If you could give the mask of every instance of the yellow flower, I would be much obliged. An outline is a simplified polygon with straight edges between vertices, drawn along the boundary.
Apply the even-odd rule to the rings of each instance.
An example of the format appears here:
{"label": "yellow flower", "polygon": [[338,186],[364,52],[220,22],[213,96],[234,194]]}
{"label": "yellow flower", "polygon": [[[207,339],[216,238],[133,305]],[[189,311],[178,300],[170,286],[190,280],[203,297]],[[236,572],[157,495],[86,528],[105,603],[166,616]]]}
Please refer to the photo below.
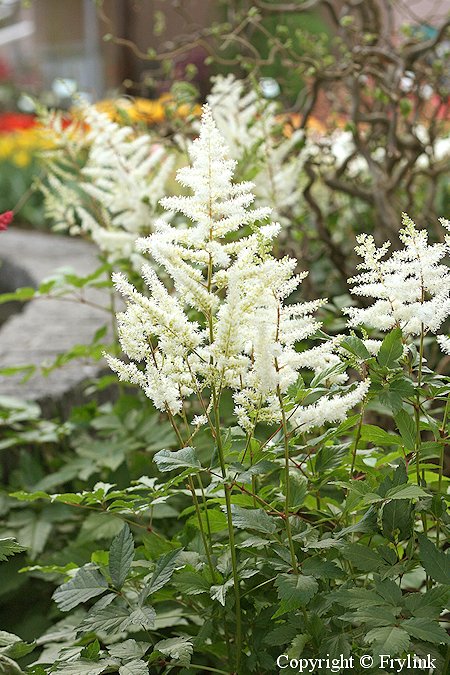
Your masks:
{"label": "yellow flower", "polygon": [[30,164],[32,160],[32,156],[24,150],[20,149],[12,154],[11,160],[14,164],[20,168],[24,168]]}
{"label": "yellow flower", "polygon": [[30,165],[39,152],[52,148],[54,144],[48,134],[42,129],[37,127],[33,128],[18,130],[11,133],[4,133],[0,135],[0,162],[11,162],[16,166],[20,168],[24,168]]}
{"label": "yellow flower", "polygon": [[149,125],[157,125],[171,118],[183,119],[192,114],[197,116],[201,116],[201,107],[197,105],[184,104],[178,105],[171,94],[167,93],[155,100],[151,100],[143,98],[120,98],[116,100],[107,100],[99,102],[96,106],[99,110],[106,113],[115,122],[125,122],[136,123],[141,122]]}

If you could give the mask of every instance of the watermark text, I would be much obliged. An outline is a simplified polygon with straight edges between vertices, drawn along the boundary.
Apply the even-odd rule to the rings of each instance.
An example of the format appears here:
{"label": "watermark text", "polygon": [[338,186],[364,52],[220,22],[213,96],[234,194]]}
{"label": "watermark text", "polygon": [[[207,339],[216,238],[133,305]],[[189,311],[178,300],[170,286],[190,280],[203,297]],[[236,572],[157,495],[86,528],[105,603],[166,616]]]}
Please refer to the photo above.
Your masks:
{"label": "watermark text", "polygon": [[423,656],[419,656],[415,654],[409,654],[403,658],[386,655],[380,655],[378,660],[368,653],[359,657],[341,655],[336,658],[332,658],[328,655],[324,658],[301,658],[295,659],[286,654],[282,654],[278,656],[276,663],[281,670],[289,668],[300,673],[314,673],[318,670],[324,669],[328,672],[333,673],[347,672],[358,667],[365,669],[369,669],[377,667],[381,670],[387,670],[393,673],[403,673],[406,675],[412,669],[422,670],[426,673],[434,673],[436,668],[436,660],[429,655]]}

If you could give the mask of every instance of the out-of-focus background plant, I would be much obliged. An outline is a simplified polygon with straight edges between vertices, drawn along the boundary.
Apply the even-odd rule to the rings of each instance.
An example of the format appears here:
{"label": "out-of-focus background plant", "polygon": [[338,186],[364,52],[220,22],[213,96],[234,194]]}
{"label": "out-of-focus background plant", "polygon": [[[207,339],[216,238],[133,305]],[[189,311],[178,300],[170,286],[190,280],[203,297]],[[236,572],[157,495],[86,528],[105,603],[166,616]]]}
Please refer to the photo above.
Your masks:
{"label": "out-of-focus background plant", "polygon": [[42,200],[38,194],[31,194],[34,177],[39,171],[39,156],[40,152],[51,147],[51,142],[46,134],[37,125],[34,116],[22,113],[6,113],[0,113],[0,211],[15,209],[21,221],[36,227],[43,227],[43,217]]}

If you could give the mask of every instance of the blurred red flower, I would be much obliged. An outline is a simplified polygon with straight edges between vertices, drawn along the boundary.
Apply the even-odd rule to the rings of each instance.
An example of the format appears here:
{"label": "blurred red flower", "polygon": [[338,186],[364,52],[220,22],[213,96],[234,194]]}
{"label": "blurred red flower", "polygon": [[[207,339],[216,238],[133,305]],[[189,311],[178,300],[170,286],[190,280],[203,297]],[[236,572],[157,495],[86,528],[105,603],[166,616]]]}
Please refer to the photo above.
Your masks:
{"label": "blurred red flower", "polygon": [[0,133],[11,132],[18,130],[27,129],[36,126],[36,119],[34,115],[14,112],[0,113]]}
{"label": "blurred red flower", "polygon": [[8,226],[9,226],[13,219],[13,211],[7,211],[0,214],[0,231],[8,230]]}

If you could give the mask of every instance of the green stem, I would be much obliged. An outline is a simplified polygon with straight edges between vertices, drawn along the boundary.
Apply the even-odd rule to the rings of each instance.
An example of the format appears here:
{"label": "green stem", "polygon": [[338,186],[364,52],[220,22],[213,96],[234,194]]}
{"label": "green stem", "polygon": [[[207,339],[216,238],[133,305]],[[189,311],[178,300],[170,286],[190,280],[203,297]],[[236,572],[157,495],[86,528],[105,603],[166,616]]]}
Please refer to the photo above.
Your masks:
{"label": "green stem", "polygon": [[209,515],[207,507],[207,502],[206,498],[202,479],[200,474],[197,474],[197,477],[202,494],[202,499],[204,507],[205,517],[208,534],[210,542],[212,542],[212,536],[210,524]]}
{"label": "green stem", "polygon": [[[421,486],[420,473],[421,438],[420,429],[420,390],[422,382],[423,353],[424,351],[424,326],[422,322],[421,328],[419,354],[419,362],[417,384],[418,384],[417,391],[417,400],[414,408],[416,431],[415,455],[416,463],[416,472],[417,484]],[[424,533],[427,534],[428,529],[426,513],[422,513],[421,517]]]}
{"label": "green stem", "polygon": [[415,452],[416,466],[416,477],[419,487],[421,483],[420,476],[420,463],[419,459],[420,455],[420,446],[421,442],[420,437],[420,415],[418,403],[414,404],[414,414],[416,430]]}
{"label": "green stem", "polygon": [[[257,502],[256,498],[257,488],[257,479],[255,475],[252,475],[251,480],[252,489],[253,497],[253,502],[256,509],[257,507]],[[252,467],[253,463],[253,453],[251,445],[251,441],[250,444],[250,464]]]}
{"label": "green stem", "polygon": [[216,668],[203,665],[190,663],[189,668],[191,669],[200,670],[214,673],[218,673],[222,675],[229,675],[229,673],[230,672],[219,669]]}
{"label": "green stem", "polygon": [[112,287],[110,290],[110,301],[111,323],[112,331],[115,342],[118,343],[119,339],[116,314],[116,304],[115,291]]}
{"label": "green stem", "polygon": [[[219,402],[215,386],[213,385],[211,391],[213,399],[214,415],[214,426],[211,425],[211,431],[216,440],[224,487],[226,506],[226,513],[230,544],[235,604],[236,626],[236,645],[235,665],[236,673],[239,673],[240,668],[242,645],[242,625],[240,595],[239,579],[237,569],[237,563],[232,516],[230,494],[230,487],[226,483],[226,469],[220,429]],[[207,269],[207,290],[210,295],[212,288],[213,264],[211,252],[210,254]],[[211,345],[214,341],[213,317],[211,311],[204,314],[208,324],[209,332],[209,341]],[[209,240],[213,242],[213,221],[211,193],[210,194],[209,214],[210,222]],[[211,355],[211,365],[213,360]]]}
{"label": "green stem", "polygon": [[318,512],[320,513],[321,511],[321,502],[320,493],[320,489],[318,489],[316,493],[316,507]]}
{"label": "green stem", "polygon": [[[212,577],[215,581],[216,576],[213,564],[211,558],[210,550],[204,530],[200,509],[193,481],[192,476],[189,476],[189,484],[193,499],[200,530],[206,554]],[[174,418],[167,406],[166,411],[181,447],[185,447],[185,444],[179,430]]]}
{"label": "green stem", "polygon": [[359,442],[361,435],[362,426],[364,414],[364,404],[361,407],[361,412],[356,434],[354,446],[352,452],[352,459],[350,473],[350,479],[352,478],[354,470],[356,459],[357,450]]}
{"label": "green stem", "polygon": [[[234,592],[235,600],[236,626],[236,673],[239,673],[242,647],[242,624],[240,595],[239,578],[237,568],[237,561],[232,516],[230,492],[231,487],[224,482],[227,521],[230,545]],[[226,480],[226,468],[223,448],[220,430],[220,425],[219,408],[215,388],[213,387],[212,391],[214,408],[215,424],[215,433],[220,465],[223,479]]]}
{"label": "green stem", "polygon": [[231,556],[235,602],[236,624],[236,673],[239,673],[242,645],[242,627],[241,608],[240,595],[239,578],[237,570],[237,561],[234,536],[234,531],[232,521],[230,490],[229,486],[225,485],[225,493],[228,529],[230,542]]}
{"label": "green stem", "polygon": [[289,462],[289,443],[287,426],[285,413],[280,388],[278,384],[277,391],[281,411],[284,446],[285,474],[285,520],[286,532],[288,540],[291,559],[293,569],[298,575],[298,567],[297,563],[289,518],[290,514],[289,508],[290,504],[290,485]]}
{"label": "green stem", "polygon": [[258,507],[256,494],[257,490],[257,481],[256,476],[252,476],[251,481],[252,486],[253,502],[256,509]]}
{"label": "green stem", "polygon": [[270,583],[272,583],[277,580],[277,576],[271,578],[264,581],[256,586],[249,589],[242,594],[244,596],[250,593],[252,593],[262,587]]}
{"label": "green stem", "polygon": [[[447,399],[442,422],[440,429],[441,445],[439,463],[438,486],[438,493],[440,497],[442,494],[442,483],[444,468],[445,447],[445,443],[443,442],[446,432],[447,417],[448,417],[450,401],[450,397],[447,397]],[[440,538],[441,520],[439,516],[436,521],[436,544],[438,547]]]}
{"label": "green stem", "polygon": [[197,496],[195,492],[195,488],[192,476],[189,476],[189,485],[192,495],[200,530],[202,539],[210,570],[213,581],[216,579],[216,575],[214,567],[211,558],[210,549],[204,529],[198,500]]}
{"label": "green stem", "polygon": [[[420,392],[417,390],[417,401],[414,407],[416,430],[416,444],[415,451],[417,484],[420,485],[420,450],[421,446],[420,425]],[[418,377],[417,382],[419,391],[421,386],[423,354],[423,325],[422,328],[420,341],[419,362]]]}

